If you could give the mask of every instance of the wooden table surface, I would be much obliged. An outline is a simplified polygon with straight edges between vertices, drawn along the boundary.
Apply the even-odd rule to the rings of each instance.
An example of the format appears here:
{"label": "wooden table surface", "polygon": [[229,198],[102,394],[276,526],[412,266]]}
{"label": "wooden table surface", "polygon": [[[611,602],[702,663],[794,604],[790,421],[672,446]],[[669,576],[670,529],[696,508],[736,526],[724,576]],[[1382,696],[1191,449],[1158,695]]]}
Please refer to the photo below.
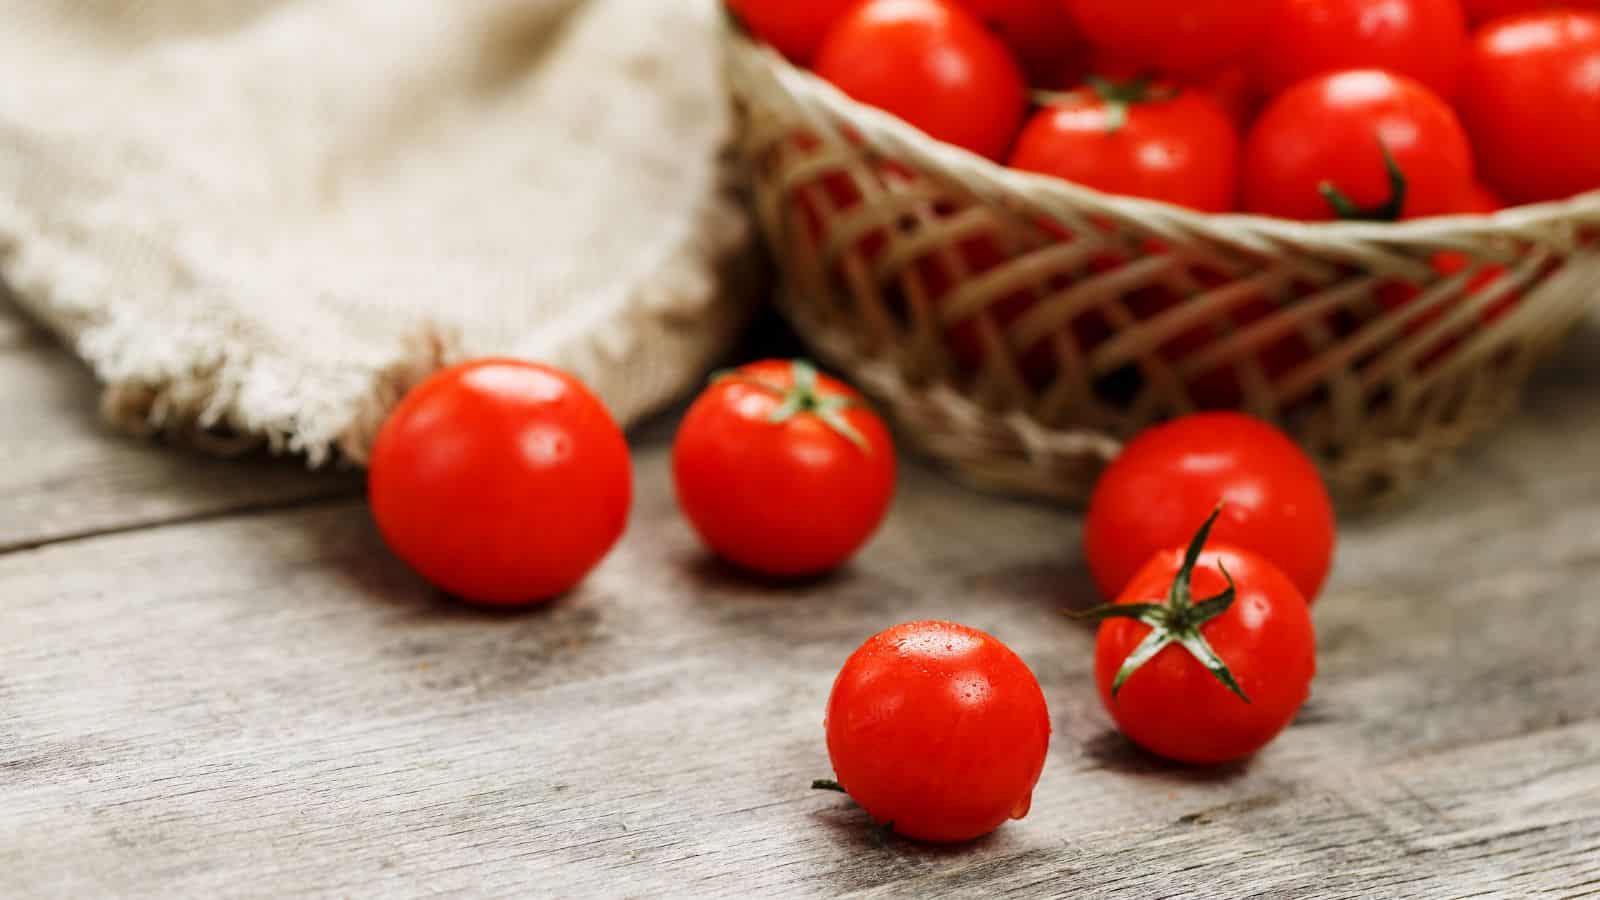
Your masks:
{"label": "wooden table surface", "polygon": [[[971,493],[924,466],[908,462],[892,519],[854,567],[816,586],[784,588],[750,582],[707,560],[673,507],[666,460],[673,423],[654,422],[636,433],[637,505],[627,539],[576,595],[521,616],[478,612],[442,599],[387,554],[369,521],[356,475],[309,475],[293,461],[217,461],[112,435],[95,420],[96,388],[78,363],[0,302],[0,896],[504,895],[1306,897],[1600,896],[1600,327],[1586,328],[1537,383],[1521,416],[1468,454],[1415,505],[1380,518],[1346,522],[1334,581],[1317,608],[1321,672],[1300,720],[1255,761],[1219,770],[1178,769],[1139,753],[1111,729],[1090,685],[1091,632],[1057,614],[1090,598],[1075,514]],[[1051,705],[1055,735],[1031,816],[965,848],[932,848],[876,837],[845,797],[808,790],[810,779],[830,775],[820,722],[832,678],[848,653],[880,627],[924,617],[949,617],[1000,635],[1035,668]]]}

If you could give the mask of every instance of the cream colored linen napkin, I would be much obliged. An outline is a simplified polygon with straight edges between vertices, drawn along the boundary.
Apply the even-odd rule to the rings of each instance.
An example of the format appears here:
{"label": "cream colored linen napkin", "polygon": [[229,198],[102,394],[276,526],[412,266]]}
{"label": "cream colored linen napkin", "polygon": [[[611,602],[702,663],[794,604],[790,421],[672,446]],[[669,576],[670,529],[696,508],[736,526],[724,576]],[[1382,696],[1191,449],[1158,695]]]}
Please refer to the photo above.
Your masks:
{"label": "cream colored linen napkin", "polygon": [[442,363],[485,355],[511,355],[563,365],[591,384],[627,423],[689,386],[733,336],[744,304],[716,282],[716,266],[744,242],[745,224],[728,192],[719,153],[729,123],[718,73],[712,0],[0,0],[0,275],[27,309],[63,337],[107,384],[105,410],[124,427],[270,444],[320,462],[340,455],[360,462],[385,414],[406,388]]}

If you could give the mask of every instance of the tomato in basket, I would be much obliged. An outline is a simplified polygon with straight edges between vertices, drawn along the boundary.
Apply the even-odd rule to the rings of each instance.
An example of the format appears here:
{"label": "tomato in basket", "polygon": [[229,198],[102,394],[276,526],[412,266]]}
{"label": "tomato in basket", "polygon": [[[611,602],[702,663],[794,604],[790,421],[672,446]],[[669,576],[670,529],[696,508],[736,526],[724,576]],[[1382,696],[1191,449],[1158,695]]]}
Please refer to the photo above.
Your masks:
{"label": "tomato in basket", "polygon": [[1481,24],[1500,17],[1535,11],[1561,8],[1576,9],[1600,9],[1600,0],[1462,0],[1468,18],[1474,24]]}
{"label": "tomato in basket", "polygon": [[1137,79],[1123,84],[1096,79],[1086,88],[1050,96],[1050,103],[1025,125],[1009,163],[1013,168],[1051,175],[1109,193],[1160,200],[1207,212],[1224,212],[1235,208],[1239,139],[1227,110],[1205,92]]}
{"label": "tomato in basket", "polygon": [[811,63],[828,30],[857,0],[731,0],[727,0],[728,7],[753,34],[774,47],[790,59],[803,65]]}
{"label": "tomato in basket", "polygon": [[1014,51],[1031,83],[1045,87],[1062,87],[1074,82],[1079,75],[1085,48],[1061,0],[959,0],[960,4],[968,9],[993,31],[1001,36]]}
{"label": "tomato in basket", "polygon": [[1079,617],[1100,621],[1093,669],[1103,704],[1121,730],[1137,745],[1164,757],[1191,764],[1216,764],[1239,760],[1258,752],[1287,727],[1309,696],[1316,667],[1314,630],[1305,598],[1279,568],[1253,552],[1221,542],[1207,544],[1209,527],[1226,508],[1212,513],[1188,547],[1163,550],[1141,568],[1115,603]]}
{"label": "tomato in basket", "polygon": [[815,72],[855,99],[890,112],[937,139],[996,160],[1006,155],[1027,107],[1027,85],[1023,74],[1007,45],[965,9],[948,0],[865,0],[833,25],[816,58]]}
{"label": "tomato in basket", "polygon": [[1081,32],[1100,49],[1161,73],[1186,74],[1201,71],[1242,58],[1257,47],[1279,0],[1064,0]]}
{"label": "tomato in basket", "polygon": [[1029,813],[1032,793],[1046,761],[1051,725],[1045,698],[1033,673],[1018,655],[990,634],[950,622],[915,622],[893,627],[870,638],[848,658],[838,675],[828,701],[825,724],[827,748],[838,781],[815,784],[843,790],[876,822],[905,837],[932,842],[959,842],[975,839]]}
{"label": "tomato in basket", "polygon": [[1251,212],[1302,220],[1361,219],[1384,221],[1447,214],[1456,210],[1474,182],[1474,155],[1456,113],[1430,89],[1413,79],[1377,70],[1354,70],[1309,78],[1277,97],[1256,122],[1246,142],[1243,182],[1244,205]]}
{"label": "tomato in basket", "polygon": [[1311,76],[1350,69],[1375,68],[1410,76],[1446,98],[1454,97],[1467,46],[1467,28],[1459,0],[1285,0],[1272,19],[1257,56],[1257,68],[1264,88],[1274,95]]}
{"label": "tomato in basket", "polygon": [[1474,141],[1484,181],[1512,203],[1521,204],[1562,199],[1600,188],[1600,13],[1552,11],[1497,20],[1479,31],[1473,40],[1464,77],[1461,101],[1463,118]]}

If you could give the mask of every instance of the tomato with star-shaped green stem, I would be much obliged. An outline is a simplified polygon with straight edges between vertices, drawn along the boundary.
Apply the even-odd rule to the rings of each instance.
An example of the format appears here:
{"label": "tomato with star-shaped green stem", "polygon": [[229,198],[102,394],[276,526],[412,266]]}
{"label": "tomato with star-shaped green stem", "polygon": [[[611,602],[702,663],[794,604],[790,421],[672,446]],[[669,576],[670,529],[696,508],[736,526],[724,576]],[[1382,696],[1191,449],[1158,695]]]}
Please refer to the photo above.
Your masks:
{"label": "tomato with star-shaped green stem", "polygon": [[1086,612],[1079,617],[1101,622],[1096,644],[1095,673],[1103,703],[1120,729],[1135,743],[1156,755],[1191,764],[1216,764],[1249,757],[1274,739],[1290,723],[1307,698],[1315,669],[1315,637],[1307,603],[1293,583],[1276,566],[1252,552],[1224,545],[1205,547],[1220,508],[1203,524],[1188,548],[1160,552],[1139,572],[1114,604]]}
{"label": "tomato with star-shaped green stem", "polygon": [[717,376],[683,419],[673,449],[673,470],[679,505],[708,547],[729,562],[763,574],[782,577],[815,575],[837,567],[853,556],[879,526],[891,502],[896,470],[894,450],[887,428],[856,391],[802,361],[765,360]]}

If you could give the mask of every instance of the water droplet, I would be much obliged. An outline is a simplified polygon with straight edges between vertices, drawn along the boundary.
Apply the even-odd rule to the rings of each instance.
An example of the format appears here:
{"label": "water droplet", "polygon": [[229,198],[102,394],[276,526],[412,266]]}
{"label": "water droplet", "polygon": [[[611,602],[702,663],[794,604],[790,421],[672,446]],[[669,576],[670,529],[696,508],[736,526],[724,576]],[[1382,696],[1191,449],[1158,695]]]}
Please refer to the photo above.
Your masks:
{"label": "water droplet", "polygon": [[1022,819],[1026,817],[1031,809],[1031,792],[1022,798],[1013,808],[1011,812],[1011,819]]}

